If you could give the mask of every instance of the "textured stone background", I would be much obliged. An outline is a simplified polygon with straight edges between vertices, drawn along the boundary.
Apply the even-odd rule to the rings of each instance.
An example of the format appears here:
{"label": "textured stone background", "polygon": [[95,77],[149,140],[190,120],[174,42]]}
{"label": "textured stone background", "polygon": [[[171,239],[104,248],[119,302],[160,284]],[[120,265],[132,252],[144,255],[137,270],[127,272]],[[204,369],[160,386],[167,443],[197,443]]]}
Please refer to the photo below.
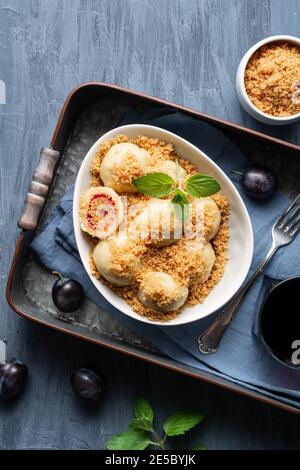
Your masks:
{"label": "textured stone background", "polygon": [[[249,449],[300,448],[300,418],[204,384],[53,332],[25,321],[7,307],[4,295],[4,289],[18,232],[16,224],[26,189],[36,163],[40,146],[48,144],[61,107],[68,92],[78,83],[92,80],[112,82],[160,97],[279,136],[300,144],[299,125],[274,129],[255,122],[240,109],[234,90],[234,77],[239,60],[248,47],[265,36],[283,33],[300,36],[300,0],[27,0],[0,0],[0,79],[6,83],[6,105],[0,104],[0,234],[1,252],[0,275],[1,282],[0,335],[9,338],[8,353],[24,360],[30,368],[30,384],[20,400],[10,404],[0,404],[0,449],[95,449],[103,448],[111,435],[124,429],[131,416],[135,396],[141,394],[150,398],[161,420],[169,412],[188,405],[202,409],[207,419],[189,438],[179,441],[184,448],[198,442],[204,442],[212,449]],[[72,370],[86,363],[97,365],[102,371],[108,386],[108,392],[102,406],[93,411],[83,406],[74,398],[69,386],[69,378]]]}

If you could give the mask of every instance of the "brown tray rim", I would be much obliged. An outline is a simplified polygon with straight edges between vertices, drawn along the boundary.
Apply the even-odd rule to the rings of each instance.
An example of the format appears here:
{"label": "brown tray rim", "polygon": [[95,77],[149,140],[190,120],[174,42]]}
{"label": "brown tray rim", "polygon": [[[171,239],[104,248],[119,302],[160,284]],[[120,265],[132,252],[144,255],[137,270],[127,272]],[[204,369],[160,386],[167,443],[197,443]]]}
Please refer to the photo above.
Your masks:
{"label": "brown tray rim", "polygon": [[[44,320],[33,317],[20,309],[12,300],[11,291],[18,259],[24,244],[26,236],[26,231],[22,230],[18,238],[6,286],[6,297],[8,305],[18,314],[22,317],[33,322],[53,329],[58,332],[64,333],[77,338],[127,355],[136,359],[143,360],[155,365],[165,368],[214,385],[224,389],[255,400],[295,414],[300,415],[300,409],[261,394],[226,380],[219,382],[205,373],[201,376],[191,371],[189,367],[181,364],[171,359],[162,356],[158,358],[152,353],[142,351],[136,352],[131,348],[118,344],[114,345],[110,342],[100,339],[93,338],[77,332],[69,330],[65,327],[52,324]],[[120,91],[139,98],[146,99],[150,101],[172,107],[200,118],[238,130],[262,139],[300,152],[300,146],[285,141],[245,127],[196,111],[196,110],[145,94],[116,85],[102,82],[84,82],[73,88],[66,98],[58,118],[51,140],[51,148],[55,148],[56,140],[66,111],[75,94],[86,87],[97,86],[111,90]]]}
{"label": "brown tray rim", "polygon": [[67,96],[62,108],[55,128],[51,140],[51,147],[55,148],[55,142],[63,119],[67,108],[70,102],[74,97],[75,94],[84,88],[92,86],[96,86],[122,92],[127,93],[138,98],[146,99],[156,103],[157,104],[161,104],[175,108],[181,111],[186,112],[195,116],[236,130],[245,132],[254,136],[289,148],[300,152],[300,146],[297,145],[258,131],[240,125],[227,120],[221,119],[185,106],[181,105],[137,91],[133,90],[118,85],[102,82],[93,81],[89,82],[84,82],[73,88]]}

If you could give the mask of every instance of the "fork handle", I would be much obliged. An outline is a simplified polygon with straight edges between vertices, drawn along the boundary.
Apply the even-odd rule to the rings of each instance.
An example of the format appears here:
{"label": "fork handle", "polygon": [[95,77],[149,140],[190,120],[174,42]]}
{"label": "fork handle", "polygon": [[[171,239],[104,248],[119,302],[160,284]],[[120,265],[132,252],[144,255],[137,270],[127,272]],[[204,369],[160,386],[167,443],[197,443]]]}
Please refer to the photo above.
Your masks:
{"label": "fork handle", "polygon": [[260,265],[248,281],[231,302],[228,303],[225,307],[218,315],[211,325],[202,333],[198,336],[198,347],[200,352],[204,354],[211,354],[217,351],[224,333],[234,317],[245,296],[257,278],[263,271],[266,266],[279,247],[273,243],[268,253]]}

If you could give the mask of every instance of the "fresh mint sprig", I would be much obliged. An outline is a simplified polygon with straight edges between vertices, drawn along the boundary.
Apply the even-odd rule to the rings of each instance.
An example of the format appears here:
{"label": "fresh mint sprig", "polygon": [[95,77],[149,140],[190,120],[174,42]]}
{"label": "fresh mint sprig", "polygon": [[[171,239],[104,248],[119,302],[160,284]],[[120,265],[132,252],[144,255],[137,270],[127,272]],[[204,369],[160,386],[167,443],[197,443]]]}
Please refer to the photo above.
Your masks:
{"label": "fresh mint sprig", "polygon": [[173,195],[171,202],[179,206],[182,220],[186,219],[188,205],[189,205],[188,195],[198,198],[202,197],[206,197],[214,194],[220,190],[220,184],[213,178],[211,176],[200,173],[196,173],[185,180],[185,191],[183,190],[179,180],[179,186],[177,187],[173,178],[165,173],[149,173],[133,180],[132,182],[136,189],[141,193],[150,196],[161,198],[169,195]]}
{"label": "fresh mint sprig", "polygon": [[[178,436],[184,434],[199,424],[203,420],[204,416],[200,412],[184,411],[175,413],[167,418],[163,424],[164,435],[161,437],[154,428],[154,414],[153,409],[149,401],[143,398],[139,398],[136,402],[135,407],[135,418],[129,423],[127,431],[112,437],[107,444],[107,449],[112,450],[145,450],[149,445],[165,449],[168,437]],[[208,448],[200,444],[192,450],[204,450]]]}

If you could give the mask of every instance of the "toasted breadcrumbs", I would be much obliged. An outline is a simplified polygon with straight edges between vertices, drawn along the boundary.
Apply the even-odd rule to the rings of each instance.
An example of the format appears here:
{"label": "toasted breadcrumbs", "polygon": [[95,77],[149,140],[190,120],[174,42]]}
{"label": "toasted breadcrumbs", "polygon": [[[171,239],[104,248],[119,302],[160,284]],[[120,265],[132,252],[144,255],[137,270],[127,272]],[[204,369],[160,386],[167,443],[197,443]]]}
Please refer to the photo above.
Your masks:
{"label": "toasted breadcrumbs", "polygon": [[280,41],[264,45],[253,54],[246,67],[244,81],[247,94],[254,105],[264,113],[279,117],[290,116],[300,112],[300,104],[294,104],[292,99],[297,83],[300,79],[300,48],[292,43]]}
{"label": "toasted breadcrumbs", "polygon": [[142,243],[137,243],[134,241],[128,245],[121,248],[112,243],[110,239],[107,240],[110,246],[111,258],[109,268],[111,272],[118,275],[122,277],[123,273],[126,277],[126,271],[130,269],[130,270],[137,269],[140,263],[139,262],[146,248]]}
{"label": "toasted breadcrumbs", "polygon": [[132,179],[137,178],[143,174],[143,172],[140,165],[132,155],[128,154],[121,165],[115,165],[113,170],[112,175],[114,179],[117,183],[120,182],[123,184],[131,184]]}
{"label": "toasted breadcrumbs", "polygon": [[[126,272],[133,256],[138,256],[141,261],[139,269],[136,274],[135,281],[131,286],[119,287],[105,280],[97,270],[92,254],[94,248],[99,240],[95,238],[92,239],[90,258],[90,264],[91,274],[99,279],[127,302],[135,311],[151,320],[165,322],[176,317],[184,306],[191,306],[203,302],[224,274],[228,256],[229,222],[229,205],[227,199],[219,193],[210,197],[216,202],[221,214],[221,223],[218,233],[211,242],[215,253],[216,259],[207,282],[201,282],[201,274],[203,270],[203,262],[200,252],[192,253],[186,249],[188,241],[185,237],[168,246],[158,247],[146,243],[142,240],[134,240],[134,248],[131,254],[121,256],[115,248],[112,253],[113,262],[117,264],[113,266],[114,271],[118,273]],[[148,271],[162,271],[173,276],[180,286],[189,287],[189,292],[185,305],[176,311],[164,312],[159,312],[148,308],[139,301],[138,296],[139,287]],[[118,135],[115,139],[103,143],[96,155],[91,167],[91,186],[98,186],[102,184],[99,174],[101,162],[105,155],[112,145],[123,142],[133,143],[146,150],[151,154],[154,162],[161,160],[178,160],[179,164],[184,168],[189,176],[198,172],[197,168],[188,161],[181,158],[176,152],[172,144],[164,142],[154,138],[143,136],[130,140],[126,135]],[[126,193],[128,209],[128,223],[137,214],[131,215],[130,207],[140,202],[145,203],[149,198],[138,193]],[[211,222],[210,206],[204,212],[204,236],[208,233]],[[147,285],[147,290],[151,289],[151,285]],[[164,302],[163,295],[160,301]]]}

